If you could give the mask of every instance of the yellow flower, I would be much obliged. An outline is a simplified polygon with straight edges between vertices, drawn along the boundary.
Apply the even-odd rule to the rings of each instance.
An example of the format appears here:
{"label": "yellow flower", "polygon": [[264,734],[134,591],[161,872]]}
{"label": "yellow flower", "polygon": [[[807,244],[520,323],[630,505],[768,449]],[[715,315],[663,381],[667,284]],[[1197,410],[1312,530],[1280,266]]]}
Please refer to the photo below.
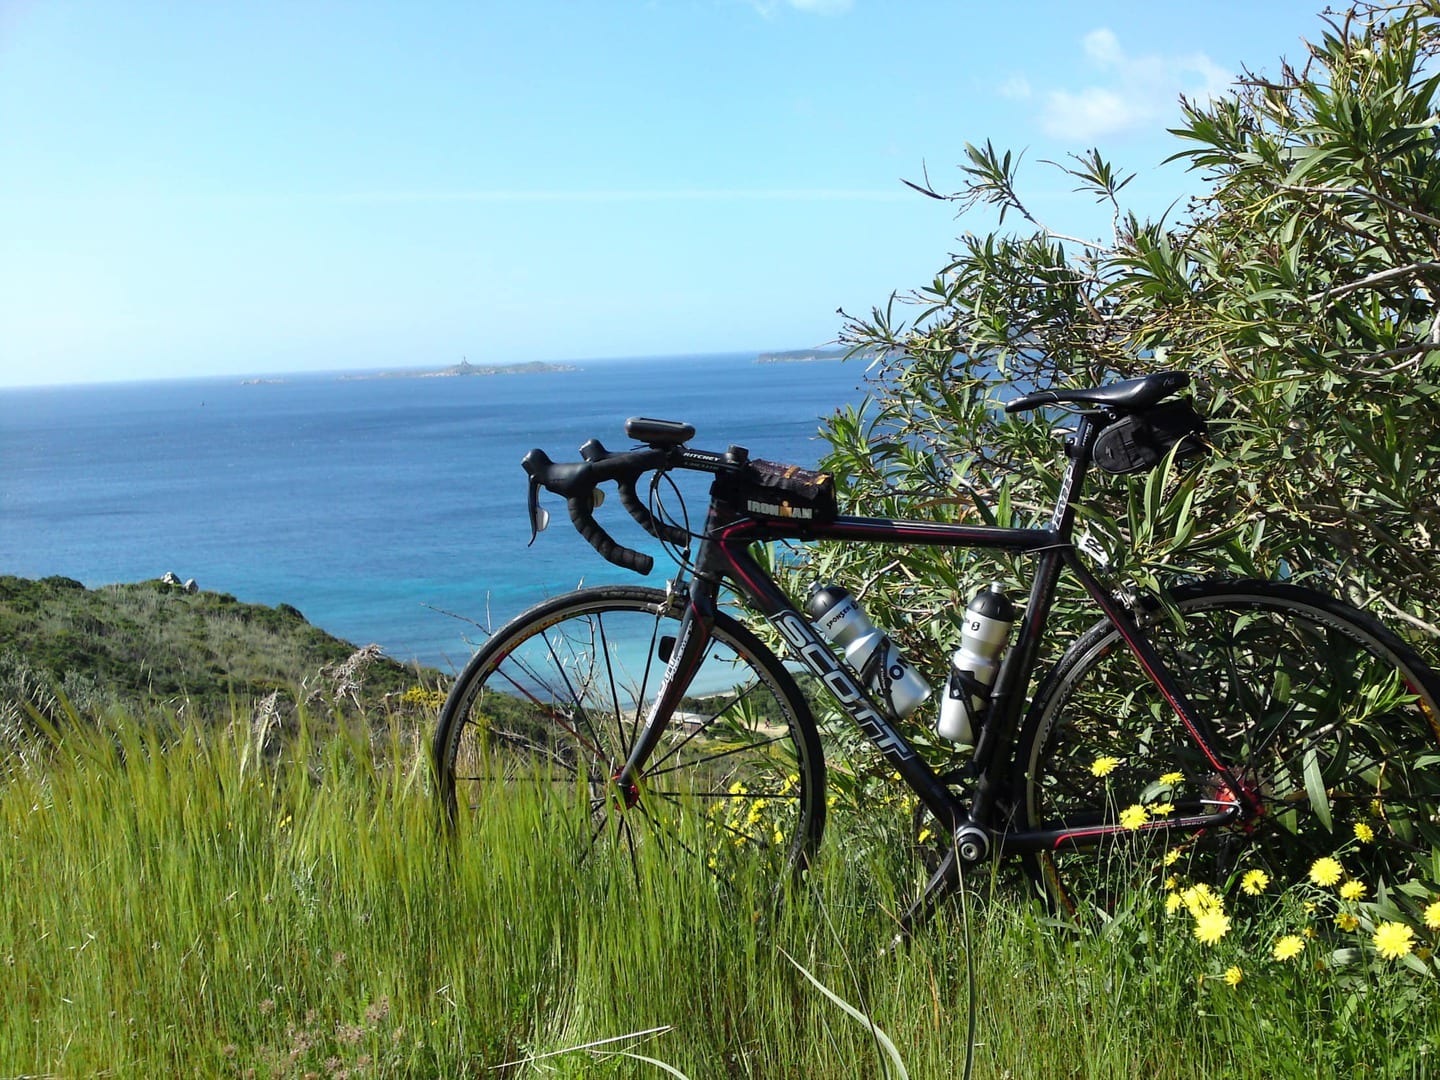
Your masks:
{"label": "yellow flower", "polygon": [[1267,873],[1260,869],[1252,869],[1242,877],[1241,890],[1250,895],[1260,895],[1268,887],[1270,880]]}
{"label": "yellow flower", "polygon": [[1225,972],[1223,978],[1227,985],[1233,988],[1238,986],[1243,979],[1243,972],[1240,967],[1231,965]]}
{"label": "yellow flower", "polygon": [[921,829],[917,836],[917,843],[924,844],[935,835],[929,825]]}
{"label": "yellow flower", "polygon": [[1309,872],[1310,880],[1315,884],[1323,887],[1333,885],[1340,880],[1344,872],[1344,868],[1336,859],[1326,856],[1314,861]]}
{"label": "yellow flower", "polygon": [[1398,959],[1410,953],[1414,947],[1414,933],[1412,928],[1405,924],[1387,921],[1380,924],[1374,932],[1372,939],[1378,953],[1385,959]]}
{"label": "yellow flower", "polygon": [[1149,818],[1149,812],[1143,805],[1133,804],[1123,811],[1120,818],[1120,823],[1124,829],[1134,830],[1140,828]]}
{"label": "yellow flower", "polygon": [[1183,899],[1179,893],[1172,892],[1167,895],[1165,905],[1167,914],[1175,914],[1183,905]]}
{"label": "yellow flower", "polygon": [[1165,867],[1171,866],[1178,861],[1182,853],[1180,848],[1171,848],[1165,853],[1164,860]]}
{"label": "yellow flower", "polygon": [[1427,927],[1434,930],[1440,930],[1440,900],[1437,900],[1426,907],[1424,914],[1424,922]]}
{"label": "yellow flower", "polygon": [[1091,764],[1091,772],[1096,777],[1103,777],[1108,775],[1116,769],[1120,763],[1118,759],[1112,756],[1100,756]]}
{"label": "yellow flower", "polygon": [[1176,875],[1171,875],[1164,881],[1164,888],[1168,891],[1173,891],[1179,888],[1179,879]]}
{"label": "yellow flower", "polygon": [[1363,882],[1352,880],[1344,883],[1339,890],[1340,896],[1347,901],[1359,901],[1366,895],[1367,887]]}
{"label": "yellow flower", "polygon": [[1347,932],[1352,932],[1358,928],[1359,924],[1359,920],[1354,914],[1347,912],[1338,913],[1335,920],[1340,929]]}
{"label": "yellow flower", "polygon": [[1375,833],[1373,829],[1369,824],[1362,822],[1356,822],[1353,829],[1356,839],[1363,843],[1369,843],[1374,840]]}
{"label": "yellow flower", "polygon": [[1223,904],[1220,897],[1206,883],[1201,883],[1185,890],[1181,894],[1181,898],[1188,911],[1198,920],[1203,913],[1210,912],[1223,912]]}
{"label": "yellow flower", "polygon": [[1183,780],[1183,773],[1176,771],[1164,773],[1159,779],[1160,783],[1169,785],[1178,784]]}
{"label": "yellow flower", "polygon": [[1174,811],[1174,804],[1166,802],[1153,805],[1149,809],[1151,813],[1157,816],[1163,816],[1168,815]]}
{"label": "yellow flower", "polygon": [[1288,960],[1300,954],[1305,949],[1305,941],[1301,936],[1291,934],[1280,938],[1275,944],[1272,950],[1272,956],[1279,961]]}
{"label": "yellow flower", "polygon": [[1231,919],[1218,909],[1205,911],[1197,916],[1194,929],[1194,934],[1197,939],[1204,944],[1217,944],[1228,932],[1231,925]]}

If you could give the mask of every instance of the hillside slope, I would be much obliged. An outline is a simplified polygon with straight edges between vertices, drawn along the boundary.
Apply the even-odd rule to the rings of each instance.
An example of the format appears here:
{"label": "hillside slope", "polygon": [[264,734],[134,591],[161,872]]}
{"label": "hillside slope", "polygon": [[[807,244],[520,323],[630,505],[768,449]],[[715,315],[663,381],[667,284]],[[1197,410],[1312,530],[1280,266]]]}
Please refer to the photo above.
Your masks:
{"label": "hillside slope", "polygon": [[[207,715],[228,715],[233,702],[247,703],[277,691],[293,697],[324,689],[334,695],[336,670],[357,652],[357,647],[310,624],[298,610],[285,604],[275,607],[243,603],[227,593],[195,592],[157,580],[88,589],[70,578],[50,577],[35,581],[0,574],[0,696],[35,698],[35,686],[58,688],[81,711],[114,701],[127,704],[182,703]],[[369,705],[421,683],[434,687],[439,673],[410,670],[371,649],[362,659],[363,675],[355,692],[341,694]]]}

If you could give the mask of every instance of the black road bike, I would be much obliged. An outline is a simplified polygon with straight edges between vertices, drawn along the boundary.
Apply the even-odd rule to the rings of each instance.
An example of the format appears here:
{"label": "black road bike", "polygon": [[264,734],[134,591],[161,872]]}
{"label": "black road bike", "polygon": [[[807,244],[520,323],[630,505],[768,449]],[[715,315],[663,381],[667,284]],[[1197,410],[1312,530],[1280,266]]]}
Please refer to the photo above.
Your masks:
{"label": "black road bike", "polygon": [[[1314,858],[1344,849],[1346,869],[1373,888],[1434,881],[1432,855],[1440,841],[1440,680],[1401,638],[1351,605],[1293,583],[1204,579],[1141,599],[1103,584],[1076,544],[1076,504],[1091,463],[1121,451],[1119,471],[1149,466],[1188,432],[1172,430],[1187,375],[1170,371],[1095,388],[1036,391],[1009,402],[1008,412],[1058,405],[1078,415],[1054,512],[1043,527],[1017,528],[839,515],[795,497],[779,471],[735,446],[720,454],[693,449],[687,423],[631,418],[625,429],[638,448],[612,454],[592,439],[575,463],[554,463],[539,449],[526,454],[532,531],[545,527],[540,488],[566,498],[573,525],[603,557],[646,574],[652,557],[617,545],[594,519],[598,483],[613,481],[629,515],[651,535],[686,552],[668,588],[588,587],[541,603],[492,634],[455,681],[441,713],[432,751],[445,821],[460,831],[525,790],[543,801],[547,819],[582,858],[603,845],[631,859],[650,845],[663,859],[697,859],[722,881],[745,859],[781,880],[807,863],[820,841],[826,815],[826,767],[810,699],[768,642],[778,642],[810,693],[825,692],[858,725],[951,839],[946,853],[903,921],[907,929],[957,883],[963,865],[1017,855],[1053,905],[1079,915],[1109,908],[1140,879],[1158,874],[1222,885],[1255,868],[1281,884],[1301,879]],[[937,773],[766,569],[755,544],[817,540],[1000,550],[1033,559],[1033,580],[964,775]],[[1079,581],[1100,615],[1044,674],[1036,671],[1061,571]],[[695,535],[655,503],[657,484],[675,469],[713,476],[704,527]],[[726,597],[770,624],[765,639],[721,607]],[[652,473],[648,501],[635,487]]]}

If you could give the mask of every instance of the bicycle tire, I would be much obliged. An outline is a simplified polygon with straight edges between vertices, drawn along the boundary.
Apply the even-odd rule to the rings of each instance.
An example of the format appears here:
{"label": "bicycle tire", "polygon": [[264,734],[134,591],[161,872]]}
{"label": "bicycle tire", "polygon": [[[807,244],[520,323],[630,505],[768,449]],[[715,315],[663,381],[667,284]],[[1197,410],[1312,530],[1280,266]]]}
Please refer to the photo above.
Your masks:
{"label": "bicycle tire", "polygon": [[638,876],[642,860],[656,856],[671,863],[685,856],[703,864],[708,876],[727,881],[749,857],[777,886],[806,864],[820,842],[825,820],[824,756],[811,711],[791,675],[754,634],[726,613],[717,613],[710,643],[681,708],[636,783],[640,801],[627,807],[610,781],[629,753],[645,705],[656,690],[679,624],[680,607],[661,591],[645,587],[605,586],[579,590],[542,603],[509,622],[474,655],[453,685],[441,712],[432,750],[443,822],[460,835],[477,816],[504,813],[525,788],[537,796],[546,827],[566,835],[582,862],[599,850],[621,851]]}
{"label": "bicycle tire", "polygon": [[[1412,649],[1368,614],[1313,590],[1279,582],[1198,582],[1172,591],[1168,604],[1151,603],[1138,620],[1191,701],[1213,723],[1225,764],[1261,796],[1265,812],[1247,827],[1225,827],[1194,835],[1138,827],[1083,850],[1043,851],[1025,856],[1027,871],[1057,911],[1083,922],[1105,917],[1140,888],[1207,886],[1230,891],[1254,869],[1275,889],[1304,880],[1316,858],[1336,856],[1348,880],[1363,882],[1367,892],[1434,886],[1430,846],[1440,844],[1440,681]],[[1047,676],[1028,711],[1016,759],[1020,815],[1027,828],[1114,825],[1128,808],[1133,822],[1173,809],[1214,810],[1219,780],[1110,622],[1102,620],[1075,642]]]}

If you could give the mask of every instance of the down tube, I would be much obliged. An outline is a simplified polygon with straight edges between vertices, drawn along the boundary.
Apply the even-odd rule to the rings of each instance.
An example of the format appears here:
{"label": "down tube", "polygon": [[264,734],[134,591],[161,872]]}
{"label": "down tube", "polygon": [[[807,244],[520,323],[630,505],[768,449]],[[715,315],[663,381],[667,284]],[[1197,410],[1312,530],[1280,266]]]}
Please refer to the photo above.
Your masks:
{"label": "down tube", "polygon": [[825,685],[828,691],[899,773],[940,822],[953,832],[969,815],[899,731],[894,728],[859,682],[835,657],[831,649],[746,551],[726,546],[725,550],[732,567],[733,579],[754,606],[781,635],[790,651]]}

